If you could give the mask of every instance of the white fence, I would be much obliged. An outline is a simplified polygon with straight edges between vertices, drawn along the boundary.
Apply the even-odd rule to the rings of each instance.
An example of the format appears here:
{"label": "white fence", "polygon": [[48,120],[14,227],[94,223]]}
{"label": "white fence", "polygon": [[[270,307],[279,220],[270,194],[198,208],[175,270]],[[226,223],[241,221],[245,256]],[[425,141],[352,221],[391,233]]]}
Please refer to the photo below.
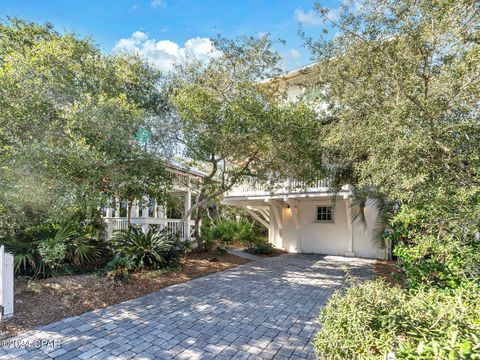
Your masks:
{"label": "white fence", "polygon": [[0,307],[1,311],[0,315],[0,319],[11,317],[13,315],[14,307],[14,260],[13,255],[5,252],[3,244],[0,248]]}
{"label": "white fence", "polygon": [[[131,225],[141,227],[144,232],[146,232],[150,229],[161,230],[167,228],[172,233],[179,233],[180,238],[187,239],[191,239],[195,223],[194,220],[189,220],[184,223],[183,227],[179,229],[178,226],[181,221],[180,219],[160,219],[154,218],[132,217],[131,220]],[[107,224],[107,237],[111,238],[114,232],[120,230],[128,230],[128,223],[127,218],[104,217],[104,219]]]}

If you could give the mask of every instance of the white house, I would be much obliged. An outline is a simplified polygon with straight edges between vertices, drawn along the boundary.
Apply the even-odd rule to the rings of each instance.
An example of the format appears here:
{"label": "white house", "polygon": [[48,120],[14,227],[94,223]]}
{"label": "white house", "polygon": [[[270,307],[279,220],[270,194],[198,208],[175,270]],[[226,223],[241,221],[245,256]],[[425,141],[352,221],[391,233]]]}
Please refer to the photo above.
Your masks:
{"label": "white house", "polygon": [[[269,242],[278,248],[282,248],[292,253],[311,253],[372,258],[386,258],[389,250],[376,248],[373,244],[371,231],[377,213],[371,202],[367,202],[365,210],[366,226],[353,221],[351,216],[352,188],[346,184],[339,192],[333,193],[325,181],[318,181],[308,184],[299,182],[294,179],[289,179],[282,183],[278,183],[271,187],[267,187],[253,181],[248,181],[234,188],[224,196],[223,204],[236,206],[246,209],[251,216],[269,229]],[[280,90],[286,90],[288,101],[294,101],[299,96],[303,94],[304,89],[302,85],[311,73],[313,67],[309,66],[286,74],[280,78]]]}

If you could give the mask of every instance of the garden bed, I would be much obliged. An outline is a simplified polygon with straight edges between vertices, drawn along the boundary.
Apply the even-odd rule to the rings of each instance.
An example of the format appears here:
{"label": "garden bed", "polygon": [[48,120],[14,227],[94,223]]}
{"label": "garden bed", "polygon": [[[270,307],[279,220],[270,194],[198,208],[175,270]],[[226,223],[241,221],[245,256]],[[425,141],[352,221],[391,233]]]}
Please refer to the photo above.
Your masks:
{"label": "garden bed", "polygon": [[126,285],[116,284],[110,279],[93,274],[62,276],[47,279],[27,281],[17,281],[15,292],[15,314],[12,319],[0,322],[0,339],[4,339],[40,325],[46,324],[89,311],[132,299],[157,291],[165,287],[180,283],[250,262],[249,260],[232,255],[216,252],[188,254],[181,267],[171,270],[145,270],[132,274]]}
{"label": "garden bed", "polygon": [[404,275],[398,270],[396,266],[396,262],[392,260],[377,260],[374,266],[374,270],[377,276],[384,278],[386,282],[392,285],[397,285],[404,286],[405,282]]}

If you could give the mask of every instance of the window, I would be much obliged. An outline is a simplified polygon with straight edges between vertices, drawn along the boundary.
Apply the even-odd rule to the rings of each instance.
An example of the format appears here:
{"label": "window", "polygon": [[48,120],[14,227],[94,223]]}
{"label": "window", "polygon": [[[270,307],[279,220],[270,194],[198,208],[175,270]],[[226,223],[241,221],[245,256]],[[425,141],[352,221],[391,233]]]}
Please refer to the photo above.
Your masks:
{"label": "window", "polygon": [[317,206],[316,209],[316,221],[319,222],[332,222],[334,221],[333,212],[333,207],[331,206]]}

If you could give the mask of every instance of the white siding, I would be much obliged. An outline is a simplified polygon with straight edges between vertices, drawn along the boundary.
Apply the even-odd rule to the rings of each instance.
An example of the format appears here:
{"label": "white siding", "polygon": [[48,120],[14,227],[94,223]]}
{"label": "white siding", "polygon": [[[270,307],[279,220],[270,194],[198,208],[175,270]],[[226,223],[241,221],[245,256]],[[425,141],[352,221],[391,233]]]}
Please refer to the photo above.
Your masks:
{"label": "white siding", "polygon": [[[299,220],[299,229],[297,230],[294,223],[292,211],[288,208],[286,203],[281,209],[283,230],[280,230],[274,225],[271,241],[275,246],[283,248],[289,252],[297,252],[336,255],[344,256],[348,249],[348,232],[346,210],[346,201],[342,198],[337,198],[335,202],[331,199],[322,199],[318,200],[304,199],[298,201],[297,204]],[[354,224],[353,229],[353,249],[355,256],[369,258],[385,258],[385,251],[375,248],[371,240],[371,229],[376,215],[374,209],[367,207],[366,215],[367,225],[367,230],[360,225]],[[316,221],[316,205],[330,205],[334,206],[334,223],[322,223]]]}

